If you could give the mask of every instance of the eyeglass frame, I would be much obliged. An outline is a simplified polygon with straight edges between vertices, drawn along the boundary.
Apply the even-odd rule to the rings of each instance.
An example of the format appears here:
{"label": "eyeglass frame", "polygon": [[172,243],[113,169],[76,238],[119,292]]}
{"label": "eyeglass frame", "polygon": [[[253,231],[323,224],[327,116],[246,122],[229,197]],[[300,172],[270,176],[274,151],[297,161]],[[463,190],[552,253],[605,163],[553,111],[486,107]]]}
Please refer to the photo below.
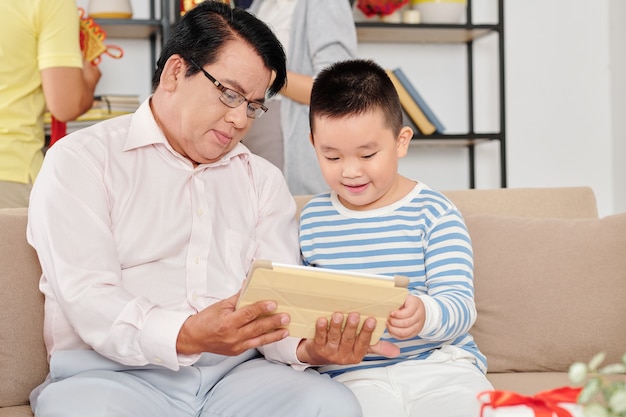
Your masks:
{"label": "eyeglass frame", "polygon": [[[202,72],[207,79],[217,88],[221,91],[220,100],[223,104],[230,108],[236,108],[247,101],[246,112],[247,117],[251,119],[257,119],[263,116],[268,110],[266,106],[259,102],[249,100],[241,93],[225,86],[210,74],[193,60],[189,58],[185,59]],[[229,103],[230,97],[226,94],[231,94],[232,96],[237,97],[239,102],[233,105],[233,103]],[[250,115],[251,108],[253,111],[253,116]],[[257,105],[256,109],[253,105]]]}

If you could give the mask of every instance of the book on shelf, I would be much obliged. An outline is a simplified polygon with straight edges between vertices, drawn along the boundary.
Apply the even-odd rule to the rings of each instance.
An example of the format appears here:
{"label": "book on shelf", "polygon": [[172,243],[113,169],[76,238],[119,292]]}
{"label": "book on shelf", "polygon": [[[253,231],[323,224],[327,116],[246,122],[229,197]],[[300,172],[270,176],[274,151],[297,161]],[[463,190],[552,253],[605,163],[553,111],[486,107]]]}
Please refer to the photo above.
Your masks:
{"label": "book on shelf", "polygon": [[393,84],[399,96],[401,105],[417,127],[420,133],[424,135],[430,135],[436,132],[436,127],[432,124],[396,76],[393,71],[387,69],[386,71]]}
{"label": "book on shelf", "polygon": [[419,93],[416,88],[411,82],[401,68],[397,68],[393,70],[394,74],[409,94],[417,104],[425,115],[429,120],[435,127],[437,133],[443,133],[445,129],[444,125],[441,122],[436,116],[431,108]]}
{"label": "book on shelf", "polygon": [[407,126],[411,128],[413,130],[414,136],[418,136],[420,135],[420,131],[406,111],[402,107],[402,122],[403,126]]}
{"label": "book on shelf", "polygon": [[289,313],[291,320],[287,327],[292,337],[311,338],[315,335],[315,322],[320,317],[330,318],[334,312],[358,312],[361,317],[359,331],[366,317],[374,317],[377,321],[376,327],[372,335],[371,344],[376,343],[384,331],[388,315],[402,305],[408,294],[407,286],[410,279],[404,276],[391,277],[387,276],[307,266],[282,264],[266,260],[256,260],[252,266],[237,303],[237,309],[262,300],[274,300],[278,306],[276,313],[280,312]]}

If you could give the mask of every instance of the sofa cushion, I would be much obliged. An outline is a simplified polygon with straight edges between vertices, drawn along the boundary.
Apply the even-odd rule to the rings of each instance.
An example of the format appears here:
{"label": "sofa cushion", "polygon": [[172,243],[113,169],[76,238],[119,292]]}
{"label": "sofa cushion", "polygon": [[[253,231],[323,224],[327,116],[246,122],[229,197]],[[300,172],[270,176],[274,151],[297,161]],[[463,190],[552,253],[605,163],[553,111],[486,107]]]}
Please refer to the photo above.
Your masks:
{"label": "sofa cushion", "polygon": [[26,209],[1,209],[0,214],[0,304],[2,311],[0,322],[0,363],[2,363],[2,374],[0,378],[0,407],[27,404],[30,391],[44,380],[48,370],[42,330],[43,322],[43,297],[37,286],[41,273],[35,250],[26,243],[26,224],[27,220]]}
{"label": "sofa cushion", "polygon": [[480,349],[488,358],[490,372],[526,371],[567,371],[573,361],[587,361],[599,351],[607,351],[607,362],[617,362],[626,349],[626,213],[598,219],[583,219],[529,218],[487,215],[468,215],[466,220],[475,251],[475,295],[478,313],[477,321],[471,331]]}

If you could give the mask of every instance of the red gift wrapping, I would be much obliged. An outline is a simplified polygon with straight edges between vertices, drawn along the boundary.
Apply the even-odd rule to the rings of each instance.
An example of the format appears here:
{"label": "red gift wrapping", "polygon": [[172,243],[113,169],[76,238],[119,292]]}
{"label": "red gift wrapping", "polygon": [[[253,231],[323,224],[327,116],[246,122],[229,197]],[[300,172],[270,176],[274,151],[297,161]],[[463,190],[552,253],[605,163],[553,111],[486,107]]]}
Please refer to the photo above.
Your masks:
{"label": "red gift wrapping", "polygon": [[509,391],[484,391],[478,394],[478,399],[483,403],[481,407],[481,417],[483,416],[485,407],[495,408],[519,405],[525,405],[533,410],[535,417],[552,417],[555,412],[558,417],[572,417],[571,413],[557,404],[565,402],[571,403],[576,402],[581,388],[562,387],[553,390],[545,391],[538,393],[533,396],[525,396]]}

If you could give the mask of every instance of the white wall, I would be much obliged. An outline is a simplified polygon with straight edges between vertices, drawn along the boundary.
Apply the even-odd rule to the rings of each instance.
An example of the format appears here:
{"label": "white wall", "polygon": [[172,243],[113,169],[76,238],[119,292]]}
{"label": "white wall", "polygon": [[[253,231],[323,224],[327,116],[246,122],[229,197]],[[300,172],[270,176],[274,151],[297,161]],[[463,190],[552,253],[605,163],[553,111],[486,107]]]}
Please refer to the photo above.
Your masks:
{"label": "white wall", "polygon": [[624,44],[626,37],[626,27],[623,22],[626,17],[626,2],[622,0],[611,0],[609,4],[610,46],[611,99],[612,113],[613,141],[613,186],[614,206],[615,212],[626,212],[626,165],[625,161],[626,153],[626,48]]}
{"label": "white wall", "polygon": [[[595,191],[601,216],[626,211],[626,61],[624,46],[626,42],[626,3],[622,0],[596,0],[592,3],[582,0],[519,0],[505,2],[505,24],[508,187],[561,186],[590,186]],[[359,45],[359,55],[391,68],[401,66],[416,85],[445,125],[449,134],[466,130],[465,112],[466,108],[464,47],[460,45],[419,45],[370,43]],[[465,148],[412,146],[409,155],[401,164],[401,172],[439,189],[467,188],[468,154]],[[125,49],[125,57],[118,61],[105,57],[101,65],[104,75],[98,87],[97,93],[139,93],[143,99],[149,94],[151,69],[147,41],[109,40]],[[477,42],[475,73],[480,93],[476,98],[477,114],[476,131],[497,129],[497,70],[495,62],[495,37],[491,36]],[[477,188],[495,188],[499,186],[499,158],[497,142],[477,147]],[[495,0],[474,0],[474,23],[493,23],[497,14]],[[148,17],[148,0],[131,0],[136,17]],[[77,0],[77,5],[86,7],[89,0]]]}
{"label": "white wall", "polygon": [[[510,186],[554,186],[587,185],[593,188],[597,197],[601,215],[617,212],[616,201],[620,190],[616,189],[615,146],[611,93],[612,82],[625,74],[611,74],[611,58],[609,24],[609,0],[595,0],[592,6],[584,0],[555,1],[527,0],[523,2],[506,2],[507,66],[507,90],[509,142]],[[623,46],[625,38],[621,38],[615,41]],[[626,17],[623,6],[621,20]]]}

